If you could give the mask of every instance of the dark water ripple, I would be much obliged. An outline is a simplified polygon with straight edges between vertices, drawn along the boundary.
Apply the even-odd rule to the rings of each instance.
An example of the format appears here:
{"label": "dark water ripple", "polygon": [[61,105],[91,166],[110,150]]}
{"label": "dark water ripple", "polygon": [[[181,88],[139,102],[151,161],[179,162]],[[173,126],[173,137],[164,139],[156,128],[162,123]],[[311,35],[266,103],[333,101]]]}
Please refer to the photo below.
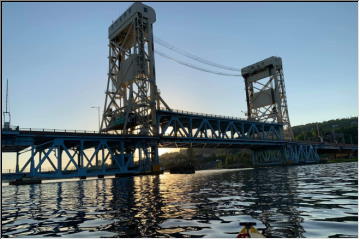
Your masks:
{"label": "dark water ripple", "polygon": [[239,221],[255,221],[258,228],[264,228],[267,237],[310,237],[314,238],[329,237],[358,237],[358,194],[357,163],[342,163],[338,164],[297,166],[249,170],[222,170],[200,171],[193,175],[179,175],[143,176],[113,179],[102,179],[22,186],[2,186],[2,237],[53,237],[57,236],[68,237],[201,237],[216,238],[235,237],[239,230]]}

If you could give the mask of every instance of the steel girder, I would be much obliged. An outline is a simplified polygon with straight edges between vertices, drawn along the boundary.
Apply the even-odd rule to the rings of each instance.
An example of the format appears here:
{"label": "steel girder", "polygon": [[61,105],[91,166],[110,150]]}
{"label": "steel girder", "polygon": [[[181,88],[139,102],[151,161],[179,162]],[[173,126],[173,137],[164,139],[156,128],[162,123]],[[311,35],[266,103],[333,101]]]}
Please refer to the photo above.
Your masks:
{"label": "steel girder", "polygon": [[[158,164],[157,142],[142,140],[129,143],[124,140],[111,140],[105,139],[91,140],[64,138],[55,138],[45,143],[31,146],[21,152],[17,152],[17,160],[16,173],[27,173],[25,174],[32,177],[51,178],[59,178],[106,175],[114,174],[141,173],[151,172],[153,166]],[[19,157],[26,152],[31,152],[30,157],[20,166]],[[52,167],[44,171],[43,167],[46,162]]]}
{"label": "steel girder", "polygon": [[252,160],[254,166],[260,167],[264,166],[283,165],[301,164],[312,163],[316,163],[320,162],[320,158],[317,152],[317,148],[310,144],[288,143],[283,146],[283,148],[279,150],[259,150],[253,151]]}
{"label": "steel girder", "polygon": [[233,118],[227,118],[205,115],[200,115],[177,112],[161,110],[157,112],[157,119],[159,126],[159,137],[193,139],[211,139],[234,140],[246,140],[250,139],[267,140],[272,140],[274,141],[283,139],[282,124],[250,121]]}
{"label": "steel girder", "polygon": [[320,162],[320,158],[317,151],[316,147],[310,144],[289,143],[285,145],[285,153],[286,159],[292,163],[298,164],[305,163],[316,163]]}

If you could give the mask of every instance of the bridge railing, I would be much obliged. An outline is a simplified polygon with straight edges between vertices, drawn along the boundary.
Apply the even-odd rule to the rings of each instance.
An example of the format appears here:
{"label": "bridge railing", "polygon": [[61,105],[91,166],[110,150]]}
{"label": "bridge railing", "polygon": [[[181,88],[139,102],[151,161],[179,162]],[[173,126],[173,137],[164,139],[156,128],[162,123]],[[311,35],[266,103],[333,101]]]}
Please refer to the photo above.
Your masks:
{"label": "bridge railing", "polygon": [[216,118],[228,119],[239,120],[243,120],[247,121],[247,119],[245,118],[235,117],[231,116],[219,115],[215,114],[211,114],[195,112],[188,111],[175,109],[171,109],[171,111],[165,108],[160,108],[160,111],[173,112],[177,113],[190,115],[201,116]]}
{"label": "bridge railing", "polygon": [[15,173],[16,172],[15,169],[2,169],[1,172],[3,174],[11,173]]}
{"label": "bridge railing", "polygon": [[107,133],[97,131],[85,130],[78,130],[60,129],[56,129],[38,128],[25,128],[13,127],[11,128],[6,128],[8,129],[3,128],[2,130],[4,131],[8,130],[13,131],[18,131],[37,132],[43,132],[50,133],[48,132],[59,133],[80,133],[97,134],[95,133],[102,134],[110,134],[115,135],[118,133],[112,132],[105,132]]}
{"label": "bridge railing", "polygon": [[59,132],[64,133],[62,132],[71,133],[99,133],[98,131],[84,130],[78,130],[60,129],[55,129],[37,128],[19,128],[20,131],[38,132]]}

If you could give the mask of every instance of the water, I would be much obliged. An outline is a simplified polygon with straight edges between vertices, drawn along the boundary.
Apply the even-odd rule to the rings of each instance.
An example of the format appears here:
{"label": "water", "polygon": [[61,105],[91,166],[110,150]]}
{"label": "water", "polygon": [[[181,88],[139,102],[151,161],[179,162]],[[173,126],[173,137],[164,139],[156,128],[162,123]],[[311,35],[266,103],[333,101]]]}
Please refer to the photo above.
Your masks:
{"label": "water", "polygon": [[240,230],[239,221],[255,221],[258,228],[265,228],[266,237],[310,237],[314,238],[331,237],[357,237],[358,197],[357,163],[341,163],[337,164],[314,165],[241,170],[216,170],[200,171],[192,175],[178,175],[164,174],[160,176],[141,176],[125,178],[116,178],[64,182],[22,186],[2,186],[2,237],[24,237],[30,235],[36,237],[53,237],[58,236],[69,237],[199,237],[218,238],[235,237]]}

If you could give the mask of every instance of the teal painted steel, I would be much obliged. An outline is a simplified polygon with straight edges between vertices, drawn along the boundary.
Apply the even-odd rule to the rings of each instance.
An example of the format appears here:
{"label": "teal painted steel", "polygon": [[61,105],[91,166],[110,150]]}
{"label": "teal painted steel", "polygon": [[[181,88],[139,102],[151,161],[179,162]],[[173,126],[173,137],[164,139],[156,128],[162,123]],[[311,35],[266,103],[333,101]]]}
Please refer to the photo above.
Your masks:
{"label": "teal painted steel", "polygon": [[[157,120],[159,127],[159,134],[155,136],[104,134],[96,132],[35,129],[2,129],[2,152],[17,152],[16,176],[22,177],[53,178],[84,177],[103,175],[140,174],[153,172],[153,167],[159,165],[158,152],[158,147],[203,148],[209,147],[222,148],[245,148],[253,150],[253,162],[255,166],[266,166],[311,163],[316,163],[320,161],[318,151],[357,151],[357,145],[338,145],[322,143],[312,143],[288,141],[283,139],[282,124],[250,121],[242,119],[182,112],[168,111],[161,110],[157,112]],[[18,158],[26,152],[31,152],[30,156],[21,166]],[[45,172],[43,167],[46,162],[52,167]]]}

